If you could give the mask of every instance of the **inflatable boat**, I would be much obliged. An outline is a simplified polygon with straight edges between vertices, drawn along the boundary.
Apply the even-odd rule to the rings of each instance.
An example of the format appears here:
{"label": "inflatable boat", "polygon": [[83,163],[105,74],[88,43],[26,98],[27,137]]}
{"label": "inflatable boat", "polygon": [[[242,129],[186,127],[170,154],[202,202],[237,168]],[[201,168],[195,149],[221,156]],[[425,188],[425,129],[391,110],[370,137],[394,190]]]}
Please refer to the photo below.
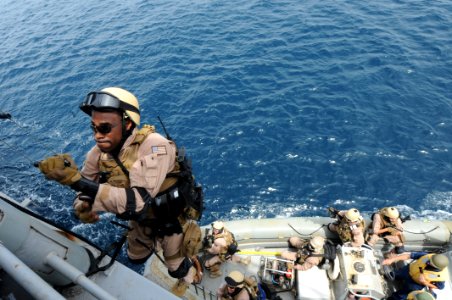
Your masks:
{"label": "inflatable boat", "polygon": [[[225,277],[232,271],[238,270],[244,274],[246,278],[252,278],[259,283],[264,299],[344,300],[354,296],[354,299],[385,299],[404,284],[394,279],[394,270],[410,261],[399,262],[394,266],[383,266],[384,253],[391,253],[391,247],[382,240],[372,248],[365,245],[361,247],[341,246],[337,235],[327,229],[327,225],[335,220],[328,217],[301,217],[295,218],[244,220],[225,222],[225,227],[234,234],[239,250],[235,255],[241,258],[250,257],[250,264],[241,264],[242,259],[221,263],[222,276],[211,278],[205,270],[201,283],[191,285],[183,297],[185,299],[217,299],[216,291],[225,281]],[[404,223],[405,247],[406,251],[421,251],[439,253],[445,253],[452,262],[451,234],[452,221],[410,220]],[[293,262],[281,259],[280,252],[289,250],[287,240],[294,235],[306,240],[313,236],[322,236],[336,244],[336,258],[326,267],[314,267],[306,271],[292,270]],[[145,277],[168,289],[175,284],[175,280],[169,277],[162,262],[154,255],[148,260],[144,273]],[[450,279],[443,290],[435,290],[438,300],[452,300],[452,285]],[[206,254],[201,251],[198,258],[202,261]],[[203,233],[208,232],[210,225],[202,229]],[[451,270],[449,265],[449,279]]]}

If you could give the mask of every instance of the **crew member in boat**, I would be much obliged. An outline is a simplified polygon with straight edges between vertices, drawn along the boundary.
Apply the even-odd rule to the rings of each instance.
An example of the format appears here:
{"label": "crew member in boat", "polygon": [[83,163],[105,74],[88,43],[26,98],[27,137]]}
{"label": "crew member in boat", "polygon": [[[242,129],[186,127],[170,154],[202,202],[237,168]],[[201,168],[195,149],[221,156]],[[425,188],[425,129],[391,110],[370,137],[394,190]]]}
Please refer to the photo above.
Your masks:
{"label": "crew member in boat", "polygon": [[384,207],[377,212],[372,215],[372,221],[367,231],[368,235],[366,243],[373,247],[381,237],[387,242],[395,246],[395,251],[398,255],[405,252],[403,241],[404,243],[403,227],[399,212],[397,208],[393,207]]}
{"label": "crew member in boat", "polygon": [[250,296],[245,286],[245,277],[243,273],[236,270],[229,273],[225,278],[225,282],[218,288],[217,293],[217,300],[251,300]]}
{"label": "crew member in boat", "polygon": [[290,251],[285,251],[281,253],[281,258],[294,261],[294,269],[305,271],[312,268],[312,267],[317,266],[324,261],[324,250],[325,238],[318,236],[312,237],[306,244],[306,240],[302,239],[299,237],[291,237],[289,240],[289,247],[298,249],[296,252]]}
{"label": "crew member in boat", "polygon": [[169,275],[178,279],[173,293],[180,295],[184,293],[189,284],[193,282],[196,271],[193,265],[192,257],[187,256],[183,243],[185,234],[184,228],[191,228],[195,232],[199,230],[199,249],[201,245],[201,232],[194,219],[193,207],[187,204],[202,200],[202,193],[194,192],[193,176],[180,155],[174,142],[155,132],[154,126],[144,125],[140,130],[140,110],[137,98],[129,91],[116,87],[109,87],[88,94],[80,109],[91,117],[91,127],[96,144],[87,154],[83,168],[80,172],[70,154],[63,154],[50,157],[40,162],[39,167],[47,178],[68,186],[79,192],[74,202],[75,215],[84,223],[93,223],[99,220],[98,212],[112,212],[122,219],[129,220],[129,225],[127,254],[132,263],[142,263],[151,256],[157,245],[161,246]]}
{"label": "crew member in boat", "polygon": [[220,221],[216,221],[211,224],[211,234],[206,235],[204,239],[204,246],[207,253],[204,266],[209,272],[209,276],[213,279],[222,275],[221,264],[226,261],[231,260],[234,256],[234,261],[239,261],[246,264],[249,263],[250,256],[242,259],[233,255],[238,251],[238,250],[234,235],[225,226],[224,222]]}
{"label": "crew member in boat", "polygon": [[339,211],[331,207],[327,210],[329,210],[331,216],[337,219],[335,222],[328,224],[328,229],[333,232],[337,233],[342,243],[354,247],[359,247],[365,243],[364,235],[365,223],[363,218],[360,213],[356,208],[352,208],[348,210]]}
{"label": "crew member in boat", "polygon": [[437,254],[422,252],[413,252],[409,253],[405,253],[385,259],[382,263],[384,265],[389,265],[398,261],[411,259],[415,260],[409,264],[395,271],[395,279],[402,281],[402,288],[393,294],[390,299],[397,300],[406,299],[410,292],[420,290],[426,288],[436,297],[433,289],[443,289],[445,286],[445,282],[449,279],[448,274],[448,269],[449,261],[446,255],[442,254]]}

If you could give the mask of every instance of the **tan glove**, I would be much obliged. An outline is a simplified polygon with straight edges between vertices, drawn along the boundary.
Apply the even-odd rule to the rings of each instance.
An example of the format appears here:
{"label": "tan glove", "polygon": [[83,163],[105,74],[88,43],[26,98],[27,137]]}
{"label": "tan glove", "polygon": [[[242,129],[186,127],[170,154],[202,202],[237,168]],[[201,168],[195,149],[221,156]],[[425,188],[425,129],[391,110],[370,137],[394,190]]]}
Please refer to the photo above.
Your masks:
{"label": "tan glove", "polygon": [[39,168],[42,173],[50,180],[54,180],[64,185],[71,185],[80,180],[81,176],[79,172],[75,163],[70,154],[59,154],[47,158],[39,162]]}
{"label": "tan glove", "polygon": [[82,198],[87,196],[80,194],[75,200],[73,205],[74,209],[74,212],[77,218],[84,223],[94,223],[98,221],[99,217],[97,213],[93,211],[92,210],[92,204],[86,201],[80,200]]}

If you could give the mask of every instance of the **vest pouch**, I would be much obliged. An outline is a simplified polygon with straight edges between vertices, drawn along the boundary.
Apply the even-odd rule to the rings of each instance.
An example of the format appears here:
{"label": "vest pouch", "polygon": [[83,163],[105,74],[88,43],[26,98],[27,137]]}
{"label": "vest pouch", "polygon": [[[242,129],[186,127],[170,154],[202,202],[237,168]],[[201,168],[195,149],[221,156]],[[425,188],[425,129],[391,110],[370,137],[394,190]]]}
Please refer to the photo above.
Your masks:
{"label": "vest pouch", "polygon": [[202,235],[200,227],[193,221],[188,221],[183,227],[184,236],[183,241],[183,247],[182,252],[184,256],[193,257],[191,256],[197,255],[201,248],[201,237]]}
{"label": "vest pouch", "polygon": [[112,186],[120,188],[124,188],[128,187],[129,183],[129,182],[128,178],[124,175],[119,175],[115,176],[111,176],[108,180],[108,183]]}
{"label": "vest pouch", "polygon": [[171,190],[154,198],[152,202],[152,208],[155,216],[160,220],[175,219],[183,212],[186,205],[184,198],[182,198],[177,187],[171,189]]}
{"label": "vest pouch", "polygon": [[201,219],[202,213],[204,209],[203,202],[204,197],[202,188],[199,184],[195,186],[193,181],[190,181],[185,178],[180,178],[178,184],[179,191],[181,195],[184,199],[186,204],[185,207],[185,218],[198,221]]}

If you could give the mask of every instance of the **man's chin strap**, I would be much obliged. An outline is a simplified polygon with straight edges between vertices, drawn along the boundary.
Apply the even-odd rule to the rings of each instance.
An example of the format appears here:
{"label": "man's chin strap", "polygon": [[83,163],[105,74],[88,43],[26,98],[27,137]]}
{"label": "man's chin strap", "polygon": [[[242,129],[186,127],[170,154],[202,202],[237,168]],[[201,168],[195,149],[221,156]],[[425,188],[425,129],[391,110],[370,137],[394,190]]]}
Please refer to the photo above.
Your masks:
{"label": "man's chin strap", "polygon": [[[93,202],[99,188],[99,183],[92,181],[82,177],[81,179],[70,186],[74,190],[78,191],[91,198]],[[123,116],[122,123],[122,137],[121,141],[114,151],[112,151],[111,154],[120,166],[124,167],[120,161],[118,157],[119,152],[122,148],[126,140],[132,133],[134,126],[129,130],[126,130],[126,121],[125,116]],[[127,173],[128,175],[128,171],[126,169]]]}

